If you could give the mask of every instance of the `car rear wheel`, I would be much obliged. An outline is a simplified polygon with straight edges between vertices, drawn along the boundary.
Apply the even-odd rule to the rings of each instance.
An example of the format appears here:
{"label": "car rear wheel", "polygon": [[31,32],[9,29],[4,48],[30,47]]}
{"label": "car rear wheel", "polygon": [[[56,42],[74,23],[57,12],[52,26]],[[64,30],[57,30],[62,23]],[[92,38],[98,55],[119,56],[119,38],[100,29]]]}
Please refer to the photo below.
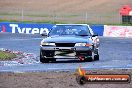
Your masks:
{"label": "car rear wheel", "polygon": [[94,60],[99,60],[99,55],[95,55],[94,58]]}
{"label": "car rear wheel", "polygon": [[94,60],[99,60],[99,53],[98,49],[96,49],[94,57]]}

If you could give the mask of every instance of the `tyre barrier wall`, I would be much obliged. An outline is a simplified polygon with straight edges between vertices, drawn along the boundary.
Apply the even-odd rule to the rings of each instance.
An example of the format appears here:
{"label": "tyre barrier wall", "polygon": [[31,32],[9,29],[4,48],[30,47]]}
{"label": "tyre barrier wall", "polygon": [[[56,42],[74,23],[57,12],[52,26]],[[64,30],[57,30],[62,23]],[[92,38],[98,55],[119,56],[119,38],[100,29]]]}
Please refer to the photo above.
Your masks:
{"label": "tyre barrier wall", "polygon": [[[43,23],[45,24],[37,23],[21,23],[7,22],[0,22],[0,32],[4,32],[19,33],[34,34],[40,34],[45,31],[47,32],[48,31],[55,25],[53,24],[47,24]],[[89,25],[90,28],[93,29],[94,32],[98,33],[99,36],[103,36],[104,26],[102,25]]]}
{"label": "tyre barrier wall", "polygon": [[[39,23],[21,23],[15,22],[17,23],[13,22],[0,22],[0,32],[5,32],[18,33],[33,34],[40,34],[45,31],[46,32],[47,32],[55,25],[53,24],[49,24],[43,23],[45,24]],[[89,25],[89,29],[90,28],[96,33],[100,36],[111,37],[132,37],[132,26],[120,26],[104,25]]]}

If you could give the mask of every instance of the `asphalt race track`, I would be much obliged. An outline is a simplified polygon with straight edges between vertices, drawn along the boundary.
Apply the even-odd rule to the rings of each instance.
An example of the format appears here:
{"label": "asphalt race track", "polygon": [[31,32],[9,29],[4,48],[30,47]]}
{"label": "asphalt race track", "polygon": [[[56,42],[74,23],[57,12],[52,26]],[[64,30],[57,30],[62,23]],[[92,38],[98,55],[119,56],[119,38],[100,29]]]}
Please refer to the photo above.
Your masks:
{"label": "asphalt race track", "polygon": [[[37,58],[35,59],[37,63],[30,64],[26,64],[11,66],[0,66],[0,72],[16,72],[33,71],[73,71],[77,69],[80,65],[82,68],[89,69],[116,69],[114,68],[123,69],[131,69],[132,67],[132,38],[122,38],[100,37],[100,43],[101,41],[100,48],[100,59],[99,61],[89,62],[81,62],[77,60],[65,60],[60,59],[55,62],[43,64],[39,62],[39,58]],[[40,42],[42,39],[41,35],[19,34],[0,33],[0,48],[4,48],[14,50],[21,51],[29,53],[33,53],[37,56],[39,57],[39,48]]]}

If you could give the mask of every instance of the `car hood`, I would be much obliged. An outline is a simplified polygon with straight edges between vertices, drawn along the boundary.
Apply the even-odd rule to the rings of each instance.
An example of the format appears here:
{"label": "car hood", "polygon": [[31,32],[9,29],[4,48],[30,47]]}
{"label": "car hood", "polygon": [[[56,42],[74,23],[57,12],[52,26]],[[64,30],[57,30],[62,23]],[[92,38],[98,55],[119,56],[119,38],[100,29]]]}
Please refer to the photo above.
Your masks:
{"label": "car hood", "polygon": [[47,42],[50,43],[48,42],[57,43],[81,43],[79,42],[83,43],[81,42],[88,43],[92,41],[92,40],[90,36],[84,36],[86,37],[82,36],[84,37],[80,36],[50,36],[52,37],[48,37],[44,39],[43,38],[43,42]]}

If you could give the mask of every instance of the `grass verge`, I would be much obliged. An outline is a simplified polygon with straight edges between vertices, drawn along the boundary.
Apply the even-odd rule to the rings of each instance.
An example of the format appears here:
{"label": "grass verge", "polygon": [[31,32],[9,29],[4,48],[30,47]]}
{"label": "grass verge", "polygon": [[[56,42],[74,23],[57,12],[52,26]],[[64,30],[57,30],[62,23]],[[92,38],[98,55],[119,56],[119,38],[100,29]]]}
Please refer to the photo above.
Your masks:
{"label": "grass verge", "polygon": [[0,60],[10,60],[16,57],[17,56],[13,53],[6,52],[4,51],[0,51]]}
{"label": "grass verge", "polygon": [[[45,23],[58,24],[68,24],[68,22],[56,21],[51,21],[49,20],[45,21],[47,20],[41,21],[30,21],[26,20],[22,21],[14,20],[6,20],[0,19],[0,22],[13,22],[26,23]],[[123,24],[121,23],[114,23],[116,24],[112,23],[114,24],[110,23],[112,24],[108,23],[103,23],[105,24],[102,23],[98,24],[94,23],[82,22],[72,22],[74,25],[74,23],[77,24],[83,24],[96,25],[113,25],[117,26],[115,25],[120,26],[132,26],[132,24],[130,23]]]}

